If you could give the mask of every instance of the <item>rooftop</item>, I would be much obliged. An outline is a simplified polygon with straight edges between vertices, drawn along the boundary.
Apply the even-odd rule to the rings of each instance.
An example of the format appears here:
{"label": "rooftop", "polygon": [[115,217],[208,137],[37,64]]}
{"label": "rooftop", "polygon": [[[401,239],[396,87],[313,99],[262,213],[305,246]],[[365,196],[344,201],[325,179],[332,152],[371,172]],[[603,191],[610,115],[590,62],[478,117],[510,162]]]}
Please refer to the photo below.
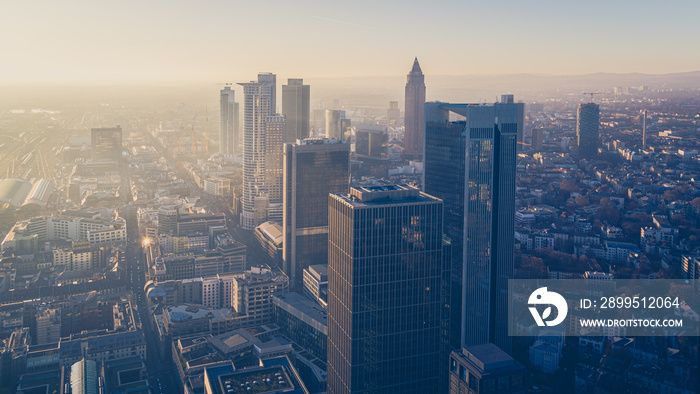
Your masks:
{"label": "rooftop", "polygon": [[334,195],[355,207],[358,207],[381,204],[394,204],[436,201],[440,200],[424,193],[417,189],[406,185],[385,185],[381,186],[351,187],[350,194],[336,194]]}

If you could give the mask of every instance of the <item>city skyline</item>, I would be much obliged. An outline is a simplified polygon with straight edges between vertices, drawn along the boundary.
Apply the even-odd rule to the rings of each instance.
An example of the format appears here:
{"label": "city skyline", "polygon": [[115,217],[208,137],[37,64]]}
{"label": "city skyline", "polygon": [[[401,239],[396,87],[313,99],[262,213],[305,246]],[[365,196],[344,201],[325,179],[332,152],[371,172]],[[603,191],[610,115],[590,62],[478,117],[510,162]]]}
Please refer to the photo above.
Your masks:
{"label": "city skyline", "polygon": [[[681,2],[672,7],[650,1],[620,4],[597,2],[586,7],[548,2],[537,5],[511,1],[504,8],[489,3],[401,4],[356,4],[351,8],[341,4],[321,4],[309,1],[268,5],[213,1],[204,6],[182,2],[139,4],[138,12],[127,4],[98,6],[80,1],[67,5],[41,1],[30,4],[17,2],[2,5],[9,17],[4,26],[6,40],[0,42],[7,59],[0,67],[0,84],[33,83],[155,82],[219,82],[241,79],[260,70],[273,70],[284,64],[290,75],[312,75],[320,77],[390,75],[403,75],[405,58],[420,57],[433,75],[485,75],[518,73],[577,74],[608,72],[669,73],[700,70],[700,54],[690,49],[699,29],[693,20],[700,7],[696,2]],[[233,15],[264,13],[275,28],[261,34],[255,43],[241,39],[255,24],[254,20]],[[463,51],[451,51],[451,40],[442,38],[454,34],[480,36]],[[349,64],[345,59],[348,53],[374,61]],[[430,19],[432,11],[449,6],[451,12]],[[256,58],[256,64],[241,63],[240,58]],[[300,41],[305,45],[304,57],[297,54]],[[502,62],[503,52],[518,62]],[[500,21],[498,29],[491,27],[494,20]],[[51,58],[50,68],[43,60]],[[223,46],[231,49],[225,52],[219,50]],[[471,23],[459,24],[465,18]],[[467,62],[478,57],[480,62]]]}
{"label": "city skyline", "polygon": [[651,1],[564,3],[552,0],[485,2],[394,0],[375,2],[165,0],[108,2],[30,0],[1,4],[0,74],[0,393],[99,391],[105,393],[423,394],[530,393],[700,393],[700,154],[700,52],[693,50],[700,32],[698,1],[679,0],[669,5]]}

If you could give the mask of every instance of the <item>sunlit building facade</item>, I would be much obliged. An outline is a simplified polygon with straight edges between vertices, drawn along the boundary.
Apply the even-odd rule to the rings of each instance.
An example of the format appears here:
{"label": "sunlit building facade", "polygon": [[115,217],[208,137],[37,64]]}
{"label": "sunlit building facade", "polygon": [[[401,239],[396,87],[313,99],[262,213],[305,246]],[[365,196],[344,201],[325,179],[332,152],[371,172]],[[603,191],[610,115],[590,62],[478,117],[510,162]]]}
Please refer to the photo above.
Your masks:
{"label": "sunlit building facade", "polygon": [[256,209],[256,199],[261,197],[267,199],[267,203],[277,200],[281,201],[281,161],[284,138],[284,116],[274,114],[276,99],[276,75],[267,73],[258,74],[258,82],[240,83],[244,90],[244,127],[243,182],[242,210],[240,220],[241,225],[244,229],[251,230],[266,220],[267,212],[256,212],[256,210],[266,210],[267,205],[258,203]]}

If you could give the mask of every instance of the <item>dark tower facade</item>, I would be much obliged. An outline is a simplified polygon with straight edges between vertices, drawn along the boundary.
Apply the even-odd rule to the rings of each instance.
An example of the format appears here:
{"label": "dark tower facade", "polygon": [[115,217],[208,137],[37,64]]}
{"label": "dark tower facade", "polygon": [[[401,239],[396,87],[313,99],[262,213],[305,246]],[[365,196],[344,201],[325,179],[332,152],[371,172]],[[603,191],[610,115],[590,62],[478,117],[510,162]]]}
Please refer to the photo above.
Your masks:
{"label": "dark tower facade", "polygon": [[446,365],[447,356],[441,353],[441,324],[443,307],[441,292],[443,266],[442,201],[412,188],[399,185],[350,188],[350,194],[333,194],[329,196],[329,249],[328,370],[328,393],[426,393],[439,391],[441,371]]}
{"label": "dark tower facade", "polygon": [[424,81],[424,76],[416,57],[411,71],[407,76],[407,82],[405,88],[405,127],[404,144],[405,154],[411,158],[417,158],[422,156],[423,152],[424,128],[424,109],[426,88]]}
{"label": "dark tower facade", "polygon": [[579,104],[577,112],[577,130],[578,150],[579,158],[585,158],[589,159],[594,157],[598,154],[599,138],[599,106],[594,103],[587,103],[585,104]]}
{"label": "dark tower facade", "polygon": [[[445,233],[452,241],[453,254],[451,280],[451,300],[450,305],[452,326],[450,340],[452,346],[461,347],[489,343],[493,343],[510,353],[511,341],[507,334],[507,282],[513,275],[516,156],[519,109],[517,104],[497,104],[489,105],[436,103],[425,104],[426,132],[424,187],[425,192],[443,200],[445,208]],[[450,112],[466,117],[465,121],[449,122]]]}
{"label": "dark tower facade", "polygon": [[350,174],[349,169],[350,145],[339,140],[329,139],[306,139],[294,144],[285,144],[284,163],[284,206],[283,225],[284,241],[283,246],[284,270],[290,278],[292,286],[300,287],[303,281],[303,270],[311,265],[327,263],[328,253],[328,194],[333,193],[347,193],[349,189]]}

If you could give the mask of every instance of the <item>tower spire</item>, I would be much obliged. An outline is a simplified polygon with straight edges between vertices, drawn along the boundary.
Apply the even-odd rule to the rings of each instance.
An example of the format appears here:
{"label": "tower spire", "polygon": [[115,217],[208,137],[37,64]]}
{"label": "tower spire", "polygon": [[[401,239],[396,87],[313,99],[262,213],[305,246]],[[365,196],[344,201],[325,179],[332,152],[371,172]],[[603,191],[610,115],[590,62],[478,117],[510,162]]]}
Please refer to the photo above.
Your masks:
{"label": "tower spire", "polygon": [[419,64],[417,57],[415,57],[411,72],[411,74],[422,74],[422,71]]}

